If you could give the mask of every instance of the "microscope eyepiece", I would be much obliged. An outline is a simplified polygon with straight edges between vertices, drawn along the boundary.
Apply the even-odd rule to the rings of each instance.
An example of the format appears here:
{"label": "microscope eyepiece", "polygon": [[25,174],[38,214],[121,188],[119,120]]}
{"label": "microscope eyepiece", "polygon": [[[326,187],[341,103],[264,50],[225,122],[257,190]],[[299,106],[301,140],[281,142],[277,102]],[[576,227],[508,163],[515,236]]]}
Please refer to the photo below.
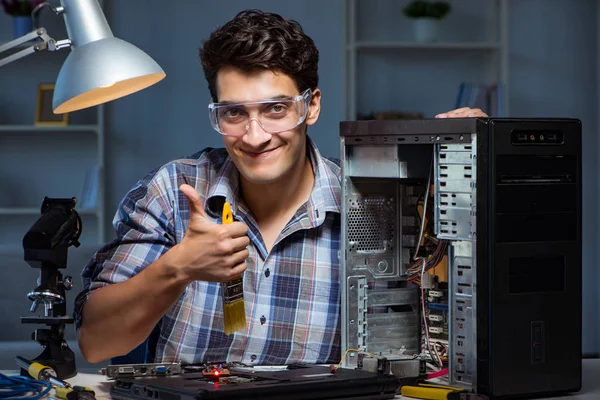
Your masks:
{"label": "microscope eyepiece", "polygon": [[[75,210],[76,199],[57,199],[45,197],[41,210],[42,214],[26,234],[23,239],[23,246],[25,253],[25,259],[32,267],[41,268],[42,264],[50,263],[57,268],[66,268],[66,250],[70,245],[79,246],[78,240],[81,233],[81,219],[79,215]],[[64,257],[60,256],[64,253]]]}

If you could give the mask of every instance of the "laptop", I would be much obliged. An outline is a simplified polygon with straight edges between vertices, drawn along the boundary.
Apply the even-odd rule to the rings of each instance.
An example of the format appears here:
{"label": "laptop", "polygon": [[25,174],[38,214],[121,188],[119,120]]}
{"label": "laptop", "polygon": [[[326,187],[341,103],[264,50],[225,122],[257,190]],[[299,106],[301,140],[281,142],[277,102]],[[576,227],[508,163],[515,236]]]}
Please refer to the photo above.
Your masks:
{"label": "laptop", "polygon": [[290,366],[282,370],[259,370],[251,368],[232,367],[209,371],[204,368],[201,372],[195,371],[169,376],[135,377],[117,377],[111,386],[110,393],[113,399],[129,400],[154,399],[163,400],[240,399],[283,399],[287,400],[306,399],[393,399],[401,384],[400,379],[394,376],[368,371],[341,368],[332,373],[329,366],[301,365]]}

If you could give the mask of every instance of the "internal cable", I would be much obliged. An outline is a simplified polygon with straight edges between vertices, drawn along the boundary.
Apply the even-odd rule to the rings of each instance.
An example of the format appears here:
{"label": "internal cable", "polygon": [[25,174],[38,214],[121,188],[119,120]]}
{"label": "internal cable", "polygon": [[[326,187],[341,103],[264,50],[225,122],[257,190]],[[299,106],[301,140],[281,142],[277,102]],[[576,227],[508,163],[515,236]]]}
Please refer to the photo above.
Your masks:
{"label": "internal cable", "polygon": [[[435,149],[432,157],[425,194],[423,202],[423,208],[420,226],[420,230],[416,249],[413,258],[416,261],[420,259],[421,268],[420,275],[420,282],[422,314],[423,318],[427,351],[436,365],[442,368],[443,364],[436,350],[432,351],[429,335],[429,328],[427,320],[427,314],[425,304],[425,291],[422,283],[424,279],[425,272],[439,263],[443,257],[446,247],[444,241],[439,241],[431,258],[427,261],[425,257],[419,257],[419,252],[424,233],[425,225],[427,218],[427,204],[429,200],[429,192],[431,184],[431,179],[433,172],[433,161],[435,158]],[[418,278],[417,272],[413,270],[411,272],[412,267],[419,265],[415,262],[407,272],[414,275],[409,276],[409,281],[413,281]]]}
{"label": "internal cable", "polygon": [[339,363],[333,368],[332,372],[337,371],[337,369],[339,369],[343,362],[343,361],[348,353],[349,352],[355,352],[359,353],[366,354],[372,357],[377,357],[377,355],[368,352],[364,352],[360,350],[356,349],[347,349],[344,353]]}
{"label": "internal cable", "polygon": [[[438,265],[442,260],[446,253],[448,242],[449,241],[436,239],[431,233],[426,235],[425,229],[426,225],[426,220],[430,230],[431,220],[435,217],[432,215],[428,215],[428,205],[430,194],[431,181],[433,173],[433,161],[435,158],[435,149],[431,161],[427,184],[423,200],[423,208],[421,216],[417,210],[417,214],[420,218],[420,229],[415,252],[413,256],[414,263],[406,270],[406,274],[410,282],[416,283],[419,279],[419,271],[421,268],[421,264],[420,259],[425,259],[425,257],[420,257],[419,254],[422,242],[424,242],[424,238],[434,243],[436,246],[431,256],[427,258],[426,262],[425,271],[428,271]],[[421,280],[417,283],[421,286],[423,274],[421,274]]]}
{"label": "internal cable", "polygon": [[[443,363],[437,354],[437,351],[435,351],[436,357],[431,349],[429,334],[429,329],[427,319],[425,304],[425,297],[424,288],[421,284],[421,300],[423,320],[424,322],[425,334],[427,350],[431,357],[434,361],[440,368],[443,367]],[[426,263],[424,258],[422,260],[421,281],[423,281],[423,276],[425,272],[425,267]]]}
{"label": "internal cable", "polygon": [[450,369],[446,368],[429,374],[428,373],[425,379],[428,380],[441,377],[449,374],[449,370]]}
{"label": "internal cable", "polygon": [[423,209],[423,215],[421,219],[420,231],[414,256],[413,255],[413,260],[418,260],[418,256],[421,243],[422,239],[423,239],[424,229],[426,217],[427,204],[429,196],[429,191],[431,183],[431,178],[433,165],[433,161],[428,175],[428,179],[426,191],[424,200]]}
{"label": "internal cable", "polygon": [[[425,272],[437,266],[443,259],[446,253],[448,245],[448,240],[439,240],[434,251],[430,257],[426,261]],[[416,284],[421,285],[421,276],[420,272],[421,268],[421,261],[413,263],[407,270],[406,274],[408,277],[408,281]]]}

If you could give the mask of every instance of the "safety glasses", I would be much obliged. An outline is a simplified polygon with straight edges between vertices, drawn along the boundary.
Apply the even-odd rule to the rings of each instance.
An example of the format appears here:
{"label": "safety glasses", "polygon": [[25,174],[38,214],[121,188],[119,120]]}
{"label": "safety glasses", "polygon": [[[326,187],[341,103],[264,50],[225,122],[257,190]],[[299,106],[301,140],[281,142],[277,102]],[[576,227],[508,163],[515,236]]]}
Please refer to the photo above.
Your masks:
{"label": "safety glasses", "polygon": [[266,133],[275,134],[293,129],[305,120],[312,96],[312,90],[308,89],[297,96],[292,98],[272,99],[259,101],[232,103],[228,102],[218,103],[210,103],[208,107],[210,121],[213,128],[222,135],[233,136],[243,136],[248,130],[252,121],[255,120]]}

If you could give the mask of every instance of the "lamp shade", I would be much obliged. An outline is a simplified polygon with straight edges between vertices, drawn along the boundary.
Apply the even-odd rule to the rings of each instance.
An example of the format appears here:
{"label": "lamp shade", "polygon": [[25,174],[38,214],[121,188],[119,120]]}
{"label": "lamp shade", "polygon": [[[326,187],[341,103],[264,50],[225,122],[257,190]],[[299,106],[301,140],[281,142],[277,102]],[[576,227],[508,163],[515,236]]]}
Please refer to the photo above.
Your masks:
{"label": "lamp shade", "polygon": [[167,75],[152,58],[135,46],[114,36],[99,5],[97,0],[60,0],[65,10],[64,17],[68,35],[71,42],[71,51],[60,71],[56,81],[53,99],[53,109],[56,114],[74,111],[104,103],[136,92],[154,84],[163,79]]}
{"label": "lamp shade", "polygon": [[80,47],[73,48],[64,63],[57,78],[53,100],[54,113],[65,113],[101,104],[136,92],[152,85],[163,79],[166,75],[159,65],[145,53],[136,47],[113,36],[92,42]]}

